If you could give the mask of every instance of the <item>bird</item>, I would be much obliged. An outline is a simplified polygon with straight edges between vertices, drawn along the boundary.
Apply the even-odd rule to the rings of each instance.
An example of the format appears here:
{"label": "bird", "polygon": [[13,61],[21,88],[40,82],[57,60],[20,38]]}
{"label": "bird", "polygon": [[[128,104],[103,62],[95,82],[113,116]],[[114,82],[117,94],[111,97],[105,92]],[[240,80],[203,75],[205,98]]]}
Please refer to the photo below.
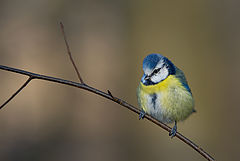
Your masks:
{"label": "bird", "polygon": [[146,113],[159,121],[167,124],[174,123],[174,125],[170,131],[168,135],[172,138],[176,135],[177,131],[177,122],[182,121],[189,117],[192,113],[197,111],[194,108],[194,101],[191,90],[189,86],[185,76],[182,70],[177,67],[166,57],[160,54],[154,53],[148,55],[144,58],[142,66],[143,68],[143,75],[137,89],[137,93],[138,103],[141,109],[139,116],[139,120],[143,119]]}

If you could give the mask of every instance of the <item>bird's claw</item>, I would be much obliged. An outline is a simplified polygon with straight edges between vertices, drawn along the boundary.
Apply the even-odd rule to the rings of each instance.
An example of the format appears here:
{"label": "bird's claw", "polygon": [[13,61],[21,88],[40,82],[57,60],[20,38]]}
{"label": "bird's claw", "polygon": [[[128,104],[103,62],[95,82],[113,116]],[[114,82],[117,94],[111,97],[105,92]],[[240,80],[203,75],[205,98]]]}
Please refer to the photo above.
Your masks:
{"label": "bird's claw", "polygon": [[142,108],[139,114],[139,120],[144,119],[145,113],[145,112]]}
{"label": "bird's claw", "polygon": [[175,120],[175,124],[169,133],[169,136],[172,138],[176,135],[177,131],[177,124]]}

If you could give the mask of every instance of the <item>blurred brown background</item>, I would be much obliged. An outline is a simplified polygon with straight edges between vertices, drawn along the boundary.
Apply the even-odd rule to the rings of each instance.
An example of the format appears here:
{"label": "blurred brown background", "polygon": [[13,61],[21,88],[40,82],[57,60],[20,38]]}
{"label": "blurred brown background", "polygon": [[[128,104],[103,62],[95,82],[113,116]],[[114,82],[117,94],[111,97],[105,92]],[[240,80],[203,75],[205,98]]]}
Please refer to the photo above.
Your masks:
{"label": "blurred brown background", "polygon": [[[130,0],[114,1],[106,0],[100,1],[42,0],[8,1],[0,1],[0,64],[75,81],[79,81],[67,56],[65,46],[58,23],[63,21],[74,58],[85,81],[90,85],[104,91],[110,89],[114,95],[122,98],[133,105],[137,105],[136,96],[136,89],[142,74],[141,64],[143,59],[147,54],[155,52],[160,53],[166,56],[185,72],[195,98],[197,113],[178,125],[179,131],[210,153],[218,160],[239,160],[239,142],[240,128],[238,127],[240,110],[239,105],[240,75],[239,71],[240,49],[240,20],[239,1],[230,0],[220,1],[213,0],[191,1],[158,1]],[[96,95],[79,89],[53,83],[38,80],[34,80],[12,101],[5,108],[0,111],[0,161],[107,161],[182,160],[205,160],[200,155],[176,138],[170,139],[167,132],[146,120],[138,122],[138,116],[122,107]],[[22,85],[27,77],[4,71],[0,71],[0,102],[2,103]]]}

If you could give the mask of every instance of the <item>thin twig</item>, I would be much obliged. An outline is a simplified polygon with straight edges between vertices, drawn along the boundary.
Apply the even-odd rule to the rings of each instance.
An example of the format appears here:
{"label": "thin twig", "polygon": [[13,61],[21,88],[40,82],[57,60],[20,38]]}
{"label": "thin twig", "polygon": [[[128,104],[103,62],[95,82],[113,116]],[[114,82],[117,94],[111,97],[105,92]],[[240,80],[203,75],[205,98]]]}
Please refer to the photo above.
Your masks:
{"label": "thin twig", "polygon": [[78,70],[76,65],[75,64],[74,60],[73,60],[69,45],[68,44],[68,43],[65,32],[63,23],[61,21],[60,23],[61,29],[64,39],[67,50],[67,52],[72,63],[79,79],[82,84],[84,84],[84,82],[81,76],[80,75],[79,70]]}
{"label": "thin twig", "polygon": [[27,80],[15,93],[5,102],[0,106],[0,110],[1,109],[9,102],[23,89],[33,78],[30,76]]}
{"label": "thin twig", "polygon": [[[19,69],[13,68],[6,66],[0,65],[0,69],[25,75],[29,76],[33,79],[38,79],[54,82],[71,86],[83,89],[101,96],[110,100],[121,105],[134,112],[138,114],[140,113],[140,110],[132,105],[116,97],[113,97],[113,96],[110,91],[107,93],[101,91],[85,84],[62,79],[59,78],[42,75],[26,71]],[[183,142],[187,144],[199,153],[208,160],[212,161],[216,160],[205,151],[197,145],[187,138],[180,133],[178,131],[176,134],[176,137],[183,141]],[[169,132],[171,131],[171,128],[165,124],[161,122],[160,122],[149,115],[147,114],[146,113],[145,118],[154,123],[160,127],[164,129]]]}
{"label": "thin twig", "polygon": [[114,99],[114,97],[110,91],[111,90],[107,90],[108,94]]}

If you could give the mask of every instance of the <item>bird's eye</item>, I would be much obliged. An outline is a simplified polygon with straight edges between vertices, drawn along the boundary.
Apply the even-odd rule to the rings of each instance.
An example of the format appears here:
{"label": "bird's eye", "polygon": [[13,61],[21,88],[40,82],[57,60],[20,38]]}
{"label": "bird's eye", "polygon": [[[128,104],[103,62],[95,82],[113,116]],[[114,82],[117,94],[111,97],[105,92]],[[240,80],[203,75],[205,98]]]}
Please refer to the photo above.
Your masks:
{"label": "bird's eye", "polygon": [[154,70],[153,73],[153,74],[157,74],[160,70],[162,68],[158,68]]}

